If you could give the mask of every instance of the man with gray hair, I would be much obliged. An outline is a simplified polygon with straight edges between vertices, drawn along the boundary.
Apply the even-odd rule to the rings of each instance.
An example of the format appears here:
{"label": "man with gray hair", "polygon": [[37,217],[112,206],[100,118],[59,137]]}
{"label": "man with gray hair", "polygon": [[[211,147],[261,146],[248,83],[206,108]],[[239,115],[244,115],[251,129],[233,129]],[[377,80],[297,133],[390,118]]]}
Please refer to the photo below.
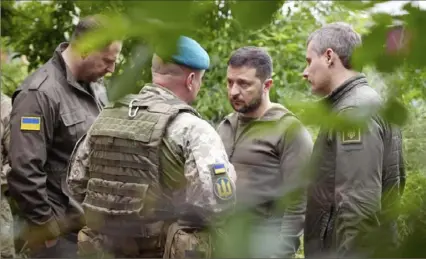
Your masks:
{"label": "man with gray hair", "polygon": [[[315,144],[312,159],[316,170],[312,176],[312,183],[309,187],[304,238],[305,252],[306,257],[316,257],[323,253],[334,253],[339,256],[347,256],[354,253],[365,253],[369,256],[377,255],[377,251],[365,239],[373,233],[380,232],[382,239],[391,238],[394,242],[397,234],[395,220],[390,215],[390,210],[396,207],[403,192],[405,179],[402,151],[402,138],[400,130],[380,117],[378,110],[383,103],[377,92],[370,87],[365,76],[352,68],[351,59],[354,49],[361,44],[361,37],[348,25],[340,22],[326,25],[312,33],[308,39],[306,56],[307,66],[303,73],[304,78],[312,85],[312,91],[316,94],[324,97],[321,101],[332,114],[361,123],[347,127],[331,128],[324,123],[321,128]],[[392,247],[388,242],[385,247]]]}

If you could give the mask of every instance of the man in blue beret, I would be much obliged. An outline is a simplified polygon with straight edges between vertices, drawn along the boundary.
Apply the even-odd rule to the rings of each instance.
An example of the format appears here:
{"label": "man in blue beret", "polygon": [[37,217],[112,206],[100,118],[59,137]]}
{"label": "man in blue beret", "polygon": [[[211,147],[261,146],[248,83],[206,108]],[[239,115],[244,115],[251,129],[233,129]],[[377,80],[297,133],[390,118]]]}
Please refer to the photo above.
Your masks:
{"label": "man in blue beret", "polygon": [[74,199],[81,204],[85,212],[86,226],[78,233],[79,256],[95,256],[136,257],[167,258],[208,257],[211,253],[210,235],[207,231],[208,225],[215,229],[220,227],[220,215],[233,209],[235,202],[235,187],[236,176],[234,168],[229,161],[221,139],[213,127],[200,116],[190,105],[195,99],[200,89],[204,72],[209,66],[209,57],[205,50],[195,41],[187,37],[181,37],[178,42],[177,53],[167,62],[155,54],[152,61],[152,73],[153,83],[145,85],[138,95],[129,95],[104,109],[94,123],[87,136],[79,141],[72,156],[67,179],[68,186]]}

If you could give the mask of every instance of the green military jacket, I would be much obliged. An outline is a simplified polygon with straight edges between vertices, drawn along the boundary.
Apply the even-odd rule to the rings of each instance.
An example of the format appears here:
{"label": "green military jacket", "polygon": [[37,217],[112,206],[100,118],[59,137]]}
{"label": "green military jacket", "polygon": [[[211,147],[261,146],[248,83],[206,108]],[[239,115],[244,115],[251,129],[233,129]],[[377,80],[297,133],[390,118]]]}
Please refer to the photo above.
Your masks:
{"label": "green military jacket", "polygon": [[[345,130],[329,129],[325,124],[321,129],[315,143],[313,153],[313,161],[312,181],[308,193],[305,230],[304,234],[305,252],[306,257],[316,257],[321,253],[336,253],[340,255],[347,255],[352,252],[365,252],[361,247],[367,244],[364,238],[380,228],[383,231],[380,240],[392,240],[396,233],[395,222],[390,215],[391,210],[397,206],[405,184],[405,175],[402,152],[402,138],[400,130],[395,126],[384,121],[378,114],[382,102],[377,92],[370,87],[364,75],[360,74],[349,79],[323,100],[332,114],[340,115],[352,120],[363,118],[366,122],[365,127],[353,128]],[[387,247],[393,247],[388,242]]]}
{"label": "green military jacket", "polygon": [[[277,238],[281,234],[286,242],[280,245],[281,252],[271,251],[275,256],[288,257],[295,254],[299,246],[299,239],[303,232],[305,206],[304,179],[305,167],[310,159],[313,143],[309,133],[296,117],[280,104],[273,104],[271,108],[266,111],[262,117],[254,119],[246,118],[236,113],[227,116],[220,124],[217,130],[221,137],[226,149],[230,161],[235,167],[238,178],[236,186],[239,206],[249,208],[262,218],[268,218],[272,216],[283,219],[278,226]],[[287,208],[283,211],[277,210],[277,201],[283,198]]]}

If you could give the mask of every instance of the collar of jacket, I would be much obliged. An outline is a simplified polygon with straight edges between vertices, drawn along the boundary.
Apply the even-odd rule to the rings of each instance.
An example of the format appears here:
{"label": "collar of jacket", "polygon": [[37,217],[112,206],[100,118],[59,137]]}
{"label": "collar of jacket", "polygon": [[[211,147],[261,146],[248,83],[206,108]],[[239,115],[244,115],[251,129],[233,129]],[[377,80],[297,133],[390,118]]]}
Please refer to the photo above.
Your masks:
{"label": "collar of jacket", "polygon": [[363,84],[368,84],[365,74],[359,73],[359,74],[352,77],[343,82],[343,83],[328,95],[324,98],[325,101],[333,106],[348,92],[358,85]]}
{"label": "collar of jacket", "polygon": [[69,83],[74,86],[77,84],[78,84],[75,78],[69,68],[66,64],[64,58],[62,57],[62,53],[69,45],[69,43],[65,42],[63,42],[59,44],[55,50],[53,56],[53,62],[58,64],[61,71],[63,71],[66,78],[68,82]]}
{"label": "collar of jacket", "polygon": [[[191,106],[185,102],[176,95],[173,92],[166,88],[160,85],[152,83],[149,83],[144,85],[140,91],[139,94],[143,94],[158,95],[165,99],[166,100],[177,100],[184,104]],[[198,117],[202,118],[201,114],[194,108],[193,107],[193,111]]]}
{"label": "collar of jacket", "polygon": [[[277,103],[272,103],[271,107],[265,111],[265,112],[261,117],[257,118],[253,118],[253,121],[276,121],[283,117],[286,114],[291,112],[282,105]],[[225,117],[225,121],[228,121],[232,126],[236,125],[241,114],[235,112],[230,114]]]}
{"label": "collar of jacket", "polygon": [[143,88],[141,89],[139,93],[149,92],[153,94],[160,95],[164,98],[168,100],[173,99],[179,99],[180,101],[180,98],[173,93],[173,92],[166,88],[160,85],[152,83],[147,83],[149,84],[145,84]]}

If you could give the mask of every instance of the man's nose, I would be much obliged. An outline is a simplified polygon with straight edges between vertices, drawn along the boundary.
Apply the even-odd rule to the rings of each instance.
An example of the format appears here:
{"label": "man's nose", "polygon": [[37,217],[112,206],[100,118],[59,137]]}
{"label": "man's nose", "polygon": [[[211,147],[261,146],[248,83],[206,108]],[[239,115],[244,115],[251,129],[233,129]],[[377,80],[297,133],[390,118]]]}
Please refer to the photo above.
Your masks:
{"label": "man's nose", "polygon": [[303,72],[303,77],[304,79],[308,79],[308,73],[306,68]]}
{"label": "man's nose", "polygon": [[230,91],[230,95],[234,97],[234,96],[238,96],[240,92],[239,89],[240,88],[236,85],[234,83],[231,87]]}

